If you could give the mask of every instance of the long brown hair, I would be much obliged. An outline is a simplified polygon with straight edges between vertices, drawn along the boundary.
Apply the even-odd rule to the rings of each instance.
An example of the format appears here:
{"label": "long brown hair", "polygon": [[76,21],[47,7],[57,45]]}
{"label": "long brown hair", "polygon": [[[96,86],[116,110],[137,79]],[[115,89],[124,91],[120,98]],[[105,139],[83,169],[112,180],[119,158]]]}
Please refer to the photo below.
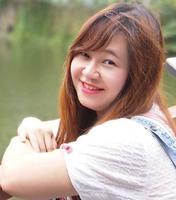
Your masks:
{"label": "long brown hair", "polygon": [[[170,116],[167,111],[167,107],[163,102],[160,94],[159,93],[159,84],[162,76],[163,66],[165,55],[163,45],[163,38],[160,25],[158,19],[147,9],[142,4],[136,3],[131,4],[123,3],[119,4],[114,4],[97,13],[93,16],[84,24],[75,40],[69,49],[65,64],[66,68],[66,71],[64,79],[60,92],[59,107],[61,123],[58,132],[58,145],[67,142],[73,141],[96,123],[101,123],[111,119],[125,117],[129,118],[132,116],[141,114],[149,111],[155,101],[157,103],[165,114],[172,128],[174,127]],[[79,101],[71,78],[70,67],[73,57],[80,52],[89,50],[94,51],[98,49],[103,48],[108,44],[112,37],[118,34],[122,32],[128,44],[128,52],[129,74],[125,85],[112,104],[110,108],[101,120],[97,122],[97,117],[96,112],[81,105]]]}

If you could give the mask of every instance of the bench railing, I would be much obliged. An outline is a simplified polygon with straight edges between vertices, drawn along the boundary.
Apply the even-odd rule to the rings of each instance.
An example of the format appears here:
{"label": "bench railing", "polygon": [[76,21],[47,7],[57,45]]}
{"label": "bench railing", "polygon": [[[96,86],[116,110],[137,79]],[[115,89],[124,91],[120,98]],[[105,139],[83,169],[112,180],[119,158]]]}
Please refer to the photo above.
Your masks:
{"label": "bench railing", "polygon": [[[166,61],[166,65],[165,66],[169,73],[172,75],[176,76],[176,57],[169,57],[171,58],[167,58]],[[176,121],[176,105],[169,107],[169,111],[171,114],[172,118]]]}
{"label": "bench railing", "polygon": [[168,108],[170,113],[171,113],[172,118],[176,121],[176,105],[172,106]]}

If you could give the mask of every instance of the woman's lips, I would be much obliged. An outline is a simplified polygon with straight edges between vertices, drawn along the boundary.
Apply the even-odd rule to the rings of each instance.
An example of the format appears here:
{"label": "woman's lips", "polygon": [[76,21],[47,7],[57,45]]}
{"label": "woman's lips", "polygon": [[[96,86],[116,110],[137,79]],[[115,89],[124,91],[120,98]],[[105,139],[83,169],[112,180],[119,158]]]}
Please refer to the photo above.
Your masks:
{"label": "woman's lips", "polygon": [[103,90],[103,89],[91,84],[81,81],[82,86],[82,90],[84,93],[91,94],[97,94],[101,91]]}

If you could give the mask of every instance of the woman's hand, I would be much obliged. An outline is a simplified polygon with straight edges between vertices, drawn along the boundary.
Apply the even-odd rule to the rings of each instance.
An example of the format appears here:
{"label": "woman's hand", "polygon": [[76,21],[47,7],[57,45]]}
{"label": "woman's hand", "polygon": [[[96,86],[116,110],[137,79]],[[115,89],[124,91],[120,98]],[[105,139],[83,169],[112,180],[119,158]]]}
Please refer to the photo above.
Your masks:
{"label": "woman's hand", "polygon": [[54,133],[58,128],[59,121],[57,120],[47,121],[45,122],[40,120],[40,119],[33,117],[26,117],[28,118],[24,118],[17,130],[18,136],[19,136],[21,141],[24,142],[28,139],[31,144],[31,145],[35,151],[42,152],[46,152],[51,151],[57,148],[56,138],[55,140],[56,133]]}

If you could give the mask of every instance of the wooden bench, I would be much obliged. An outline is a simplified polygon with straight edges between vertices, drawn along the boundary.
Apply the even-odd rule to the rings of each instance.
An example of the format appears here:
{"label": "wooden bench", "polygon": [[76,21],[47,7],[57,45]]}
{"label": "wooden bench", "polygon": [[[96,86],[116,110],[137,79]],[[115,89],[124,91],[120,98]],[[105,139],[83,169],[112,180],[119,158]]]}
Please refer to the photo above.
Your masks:
{"label": "wooden bench", "polygon": [[[176,75],[176,57],[169,57],[171,58],[167,58],[166,61],[166,65],[165,65],[167,70],[171,73],[170,74],[174,75],[175,77]],[[169,113],[170,111],[172,118],[173,116],[173,118],[176,123],[176,105],[169,107]]]}
{"label": "wooden bench", "polygon": [[166,68],[169,72],[171,74],[175,76],[176,76],[176,57],[169,57],[171,58],[167,58],[166,61],[166,65],[165,66]]}
{"label": "wooden bench", "polygon": [[176,122],[176,105],[169,107],[169,111],[171,114],[171,115],[175,122]]}

